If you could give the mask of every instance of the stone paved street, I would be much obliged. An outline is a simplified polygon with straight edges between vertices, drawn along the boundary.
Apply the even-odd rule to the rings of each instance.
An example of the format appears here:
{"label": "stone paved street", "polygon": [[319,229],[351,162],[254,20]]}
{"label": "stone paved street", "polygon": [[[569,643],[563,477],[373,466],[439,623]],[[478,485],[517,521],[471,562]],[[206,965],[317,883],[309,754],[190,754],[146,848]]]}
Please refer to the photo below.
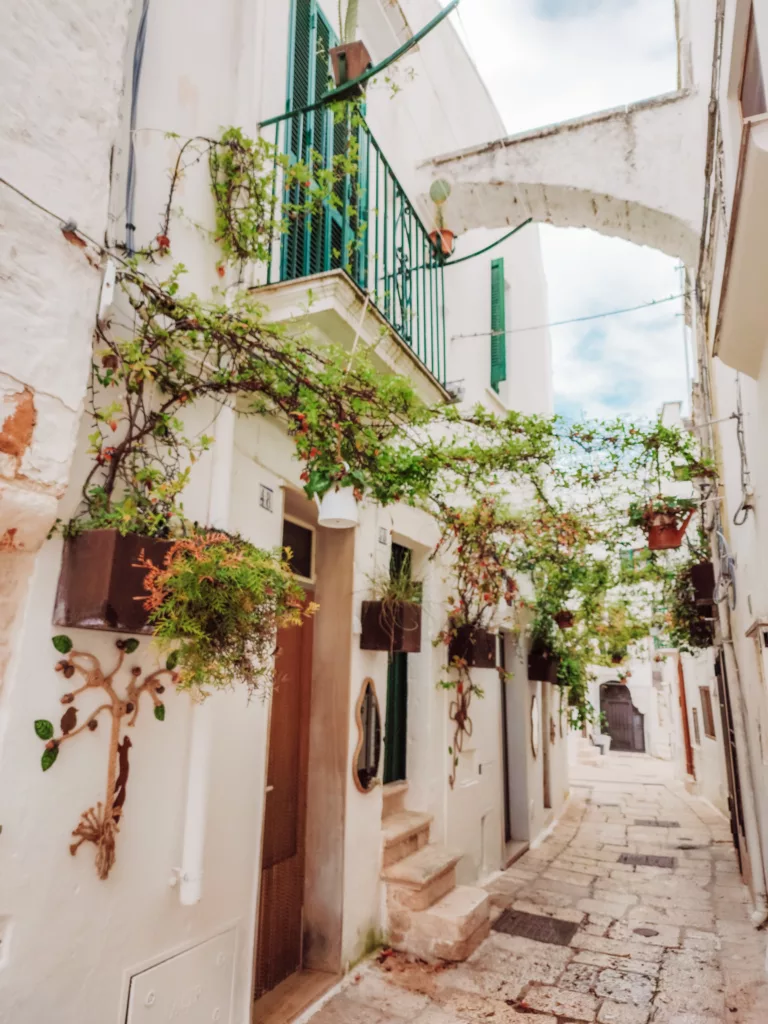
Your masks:
{"label": "stone paved street", "polygon": [[[571,801],[549,838],[489,883],[495,920],[508,909],[575,923],[578,928],[567,945],[554,945],[494,930],[468,963],[452,966],[411,963],[401,955],[384,956],[354,972],[340,991],[312,1019],[312,1024],[523,1024],[560,1024],[597,1021],[601,1024],[762,1024],[768,1023],[768,986],[765,973],[766,932],[757,932],[749,920],[748,890],[741,884],[727,820],[671,779],[669,766],[641,755],[612,754],[595,764],[572,767]],[[624,853],[675,857],[675,867],[639,866],[619,862]]]}

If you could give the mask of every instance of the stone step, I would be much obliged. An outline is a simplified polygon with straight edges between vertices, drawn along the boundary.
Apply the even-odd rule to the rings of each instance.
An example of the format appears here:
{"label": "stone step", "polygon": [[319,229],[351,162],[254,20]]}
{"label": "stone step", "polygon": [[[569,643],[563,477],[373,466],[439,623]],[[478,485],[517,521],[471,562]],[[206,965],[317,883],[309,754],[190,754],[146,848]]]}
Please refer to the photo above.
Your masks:
{"label": "stone step", "polygon": [[431,815],[412,811],[398,811],[382,819],[382,840],[383,850],[382,859],[383,867],[387,867],[418,851],[428,844],[430,826],[433,819]]}
{"label": "stone step", "polygon": [[389,917],[389,941],[393,947],[428,960],[441,960],[459,961],[467,959],[490,932],[490,899],[488,893],[483,890],[468,886],[458,886],[425,911],[411,911],[404,909],[391,911]]}
{"label": "stone step", "polygon": [[404,809],[404,800],[408,790],[408,784],[407,780],[403,780],[386,784],[382,788],[383,803],[382,804],[382,819],[387,817]]}
{"label": "stone step", "polygon": [[403,908],[413,910],[426,910],[455,887],[455,868],[462,855],[448,849],[440,844],[428,844],[418,851],[383,869],[382,877],[387,884],[387,904],[390,909]]}

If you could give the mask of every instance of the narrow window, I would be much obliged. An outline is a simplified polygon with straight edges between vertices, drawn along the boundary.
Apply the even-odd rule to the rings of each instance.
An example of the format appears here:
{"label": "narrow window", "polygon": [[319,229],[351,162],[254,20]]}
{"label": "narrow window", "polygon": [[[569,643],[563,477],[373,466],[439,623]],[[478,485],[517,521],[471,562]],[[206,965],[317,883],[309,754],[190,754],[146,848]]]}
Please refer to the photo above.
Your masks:
{"label": "narrow window", "polygon": [[700,746],[701,742],[699,722],[698,709],[694,707],[692,710],[692,715],[694,734],[694,741],[697,746]]}
{"label": "narrow window", "polygon": [[506,322],[504,260],[500,258],[492,261],[491,267],[491,386],[495,392],[499,393],[499,383],[507,379],[506,366]]}
{"label": "narrow window", "polygon": [[714,719],[710,689],[706,687],[699,687],[701,703],[704,731],[705,736],[712,739],[716,739]]}
{"label": "narrow window", "polygon": [[314,579],[314,533],[313,529],[285,517],[283,524],[283,547],[290,550],[290,556],[289,565],[292,572],[302,579],[312,583]]}
{"label": "narrow window", "polygon": [[745,62],[740,95],[742,111],[742,116],[746,118],[764,114],[768,111],[759,45],[758,41],[753,8],[750,13]]}

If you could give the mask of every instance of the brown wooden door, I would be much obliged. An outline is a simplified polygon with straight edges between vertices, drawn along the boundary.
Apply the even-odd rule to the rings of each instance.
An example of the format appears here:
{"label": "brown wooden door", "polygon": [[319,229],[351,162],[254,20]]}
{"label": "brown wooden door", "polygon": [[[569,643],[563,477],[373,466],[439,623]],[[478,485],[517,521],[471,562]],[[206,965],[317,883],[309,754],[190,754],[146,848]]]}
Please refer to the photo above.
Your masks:
{"label": "brown wooden door", "polygon": [[611,749],[620,752],[645,752],[644,715],[633,705],[630,688],[620,683],[610,683],[601,685],[600,697],[601,701],[601,711],[606,715],[607,721],[606,731],[612,737]]}
{"label": "brown wooden door", "polygon": [[681,661],[678,657],[678,669],[679,701],[683,731],[683,736],[685,749],[686,765],[686,772],[695,779],[695,771],[693,751],[691,740],[683,666]]}
{"label": "brown wooden door", "polygon": [[302,966],[302,919],[305,865],[306,808],[313,627],[309,617],[300,626],[279,630],[274,689],[271,708],[268,762],[254,996],[257,1000]]}

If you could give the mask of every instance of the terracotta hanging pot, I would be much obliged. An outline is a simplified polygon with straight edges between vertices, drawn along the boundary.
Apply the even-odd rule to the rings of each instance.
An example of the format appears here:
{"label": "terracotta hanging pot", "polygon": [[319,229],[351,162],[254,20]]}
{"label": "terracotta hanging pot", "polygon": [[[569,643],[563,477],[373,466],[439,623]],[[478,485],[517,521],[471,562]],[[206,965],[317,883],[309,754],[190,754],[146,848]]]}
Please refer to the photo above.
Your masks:
{"label": "terracotta hanging pot", "polygon": [[685,533],[693,514],[693,509],[688,512],[682,522],[678,526],[678,518],[676,513],[672,511],[666,512],[653,512],[649,510],[648,517],[648,545],[650,550],[666,550],[679,548],[682,544]]}
{"label": "terracotta hanging pot", "polygon": [[574,613],[569,610],[562,610],[553,617],[557,625],[561,630],[573,628],[574,622]]}
{"label": "terracotta hanging pot", "polygon": [[[372,61],[369,53],[364,43],[359,39],[330,49],[329,53],[331,58],[335,83],[338,88],[360,77],[372,66]],[[363,86],[359,85],[350,91],[350,95],[363,95]]]}
{"label": "terracotta hanging pot", "polygon": [[429,238],[434,248],[444,257],[448,257],[453,253],[455,245],[455,235],[453,231],[444,228],[430,232]]}

